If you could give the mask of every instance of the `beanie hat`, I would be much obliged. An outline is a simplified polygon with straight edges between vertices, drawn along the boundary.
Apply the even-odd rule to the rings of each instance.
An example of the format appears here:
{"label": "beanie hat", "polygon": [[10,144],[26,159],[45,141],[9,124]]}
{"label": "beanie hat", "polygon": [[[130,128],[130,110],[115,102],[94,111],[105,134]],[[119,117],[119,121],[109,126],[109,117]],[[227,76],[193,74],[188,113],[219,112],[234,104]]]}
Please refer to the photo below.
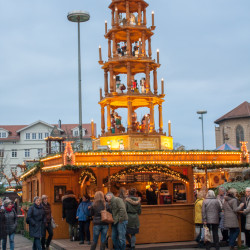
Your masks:
{"label": "beanie hat", "polygon": [[4,206],[6,207],[13,202],[8,198],[4,200]]}

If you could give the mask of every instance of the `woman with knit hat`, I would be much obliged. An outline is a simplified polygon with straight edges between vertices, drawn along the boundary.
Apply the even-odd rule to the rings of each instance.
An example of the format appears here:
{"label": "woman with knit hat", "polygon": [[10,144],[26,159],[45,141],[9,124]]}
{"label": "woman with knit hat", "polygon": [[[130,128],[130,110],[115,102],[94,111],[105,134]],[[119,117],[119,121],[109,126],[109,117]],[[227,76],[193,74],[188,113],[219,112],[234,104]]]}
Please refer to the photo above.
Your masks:
{"label": "woman with knit hat", "polygon": [[5,218],[5,227],[6,237],[3,239],[2,244],[2,249],[5,250],[6,250],[7,240],[7,236],[9,236],[10,250],[14,250],[14,240],[15,232],[17,225],[17,216],[13,206],[12,201],[8,198],[4,200]]}

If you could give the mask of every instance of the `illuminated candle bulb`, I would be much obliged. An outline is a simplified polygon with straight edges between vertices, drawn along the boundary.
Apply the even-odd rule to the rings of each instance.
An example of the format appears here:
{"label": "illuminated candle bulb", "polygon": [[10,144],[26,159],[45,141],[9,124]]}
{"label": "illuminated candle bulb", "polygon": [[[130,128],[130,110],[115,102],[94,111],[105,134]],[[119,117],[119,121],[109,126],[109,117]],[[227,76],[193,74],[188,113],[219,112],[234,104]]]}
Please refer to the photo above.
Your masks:
{"label": "illuminated candle bulb", "polygon": [[141,54],[142,53],[142,49],[141,38],[139,38],[139,54]]}
{"label": "illuminated candle bulb", "polygon": [[168,124],[168,136],[171,137],[171,121],[169,119]]}
{"label": "illuminated candle bulb", "polygon": [[152,11],[152,25],[154,28],[154,11]]}
{"label": "illuminated candle bulb", "polygon": [[99,45],[99,59],[100,63],[102,60],[102,56],[101,45]]}
{"label": "illuminated candle bulb", "polygon": [[116,23],[118,26],[119,22],[118,9],[116,6],[115,11],[115,15]]}
{"label": "illuminated candle bulb", "polygon": [[105,20],[105,34],[106,34],[108,30],[107,27],[107,20]]}
{"label": "illuminated candle bulb", "polygon": [[93,139],[95,137],[94,128],[94,121],[92,118],[91,123],[91,135]]}
{"label": "illuminated candle bulb", "polygon": [[164,79],[162,77],[161,82],[161,90],[163,96],[164,93]]}
{"label": "illuminated candle bulb", "polygon": [[157,49],[157,62],[159,65],[159,49]]}

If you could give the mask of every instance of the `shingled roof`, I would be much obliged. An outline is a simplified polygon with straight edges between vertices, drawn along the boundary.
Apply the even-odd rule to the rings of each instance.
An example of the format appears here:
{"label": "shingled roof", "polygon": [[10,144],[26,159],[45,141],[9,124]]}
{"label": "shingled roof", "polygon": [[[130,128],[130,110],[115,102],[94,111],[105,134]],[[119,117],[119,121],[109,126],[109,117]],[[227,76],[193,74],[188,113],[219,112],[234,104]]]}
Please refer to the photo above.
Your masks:
{"label": "shingled roof", "polygon": [[225,120],[241,118],[246,118],[250,117],[250,103],[249,103],[246,101],[244,102],[235,108],[218,119],[214,122],[214,123],[218,124],[223,121]]}

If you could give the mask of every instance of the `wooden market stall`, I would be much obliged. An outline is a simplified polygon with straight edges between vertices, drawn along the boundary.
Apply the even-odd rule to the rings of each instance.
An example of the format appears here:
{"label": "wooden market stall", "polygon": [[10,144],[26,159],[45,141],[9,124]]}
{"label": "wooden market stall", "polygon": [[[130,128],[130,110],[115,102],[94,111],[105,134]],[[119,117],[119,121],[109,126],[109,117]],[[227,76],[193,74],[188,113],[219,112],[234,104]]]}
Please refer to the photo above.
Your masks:
{"label": "wooden market stall", "polygon": [[[152,13],[152,25],[148,28],[146,11],[148,4],[143,0],[112,0],[110,7],[112,14],[110,30],[105,22],[105,37],[108,41],[108,61],[103,62],[101,48],[99,50],[99,61],[104,71],[104,91],[100,90],[101,122],[101,137],[93,138],[93,150],[88,152],[74,152],[70,141],[65,141],[64,152],[41,159],[40,164],[22,174],[23,188],[23,201],[32,201],[35,195],[47,194],[51,205],[54,218],[59,227],[55,229],[54,238],[68,238],[68,231],[66,223],[62,219],[62,205],[61,198],[67,190],[73,190],[78,199],[87,191],[92,198],[97,190],[117,192],[120,187],[136,187],[142,197],[142,213],[140,217],[141,227],[137,239],[137,243],[169,242],[194,240],[194,182],[193,169],[198,168],[204,170],[210,168],[222,168],[228,165],[237,167],[249,162],[249,158],[245,150],[228,152],[206,151],[174,151],[171,133],[171,122],[168,123],[168,136],[163,130],[163,122],[162,105],[164,101],[164,80],[161,81],[161,91],[158,90],[158,80],[157,71],[160,66],[159,51],[157,51],[157,60],[152,58],[151,38],[155,29],[154,20],[154,13]],[[157,205],[147,205],[148,201],[146,195],[152,184],[158,196]],[[120,109],[127,111],[127,128],[122,122],[122,118],[119,114]],[[141,109],[148,110],[139,122],[136,112]],[[159,121],[157,129],[155,122],[156,113]],[[160,192],[163,184],[167,192]],[[153,76],[152,83],[150,77],[152,72]],[[125,78],[124,84],[121,79]],[[158,112],[154,111],[157,106]]]}
{"label": "wooden market stall", "polygon": [[[193,168],[198,167],[202,169],[206,166],[212,168],[220,168],[226,165],[237,167],[245,164],[241,159],[243,152],[208,152],[194,151],[190,152],[162,151],[149,151],[145,152],[139,151],[123,152],[125,151],[95,152],[72,152],[71,143],[68,141],[64,153],[48,157],[41,160],[42,165],[35,167],[27,172],[22,176],[23,182],[23,201],[31,201],[37,195],[47,194],[52,207],[53,215],[59,226],[55,231],[55,238],[68,238],[67,224],[61,220],[62,216],[62,207],[61,198],[67,189],[73,190],[79,199],[86,191],[93,197],[95,191],[102,190],[105,192],[110,188],[114,193],[118,191],[119,187],[136,187],[141,193],[145,192],[148,185],[155,184],[159,189],[163,182],[167,183],[168,190],[171,197],[169,204],[161,204],[158,198],[158,205],[151,206],[147,205],[143,205],[141,219],[141,228],[140,233],[137,238],[137,243],[162,242],[194,240],[194,232],[193,215],[194,189]],[[161,230],[156,235],[152,234],[152,229],[160,226]],[[178,189],[184,191],[185,195],[177,196]],[[181,235],[179,229],[183,229]]]}

